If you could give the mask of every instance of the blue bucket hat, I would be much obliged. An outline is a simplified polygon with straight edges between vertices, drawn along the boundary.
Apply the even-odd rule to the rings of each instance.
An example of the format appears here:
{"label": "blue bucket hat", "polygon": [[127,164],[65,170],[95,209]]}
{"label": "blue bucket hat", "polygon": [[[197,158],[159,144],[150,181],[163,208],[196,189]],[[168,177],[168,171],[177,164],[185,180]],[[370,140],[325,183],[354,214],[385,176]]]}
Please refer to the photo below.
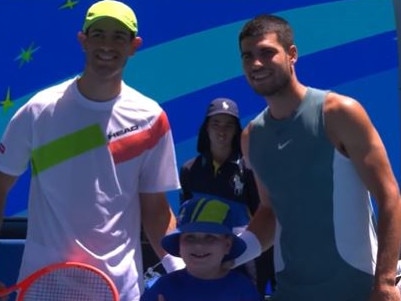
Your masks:
{"label": "blue bucket hat", "polygon": [[229,203],[215,197],[212,196],[208,197],[194,198],[185,202],[180,208],[180,209],[177,221],[177,228],[165,236],[161,242],[163,248],[171,255],[179,257],[179,238],[181,233],[190,233],[199,232],[213,234],[230,235],[233,240],[230,252],[224,257],[223,261],[235,259],[245,251],[246,245],[244,241],[233,233],[233,225],[235,225],[235,216]]}

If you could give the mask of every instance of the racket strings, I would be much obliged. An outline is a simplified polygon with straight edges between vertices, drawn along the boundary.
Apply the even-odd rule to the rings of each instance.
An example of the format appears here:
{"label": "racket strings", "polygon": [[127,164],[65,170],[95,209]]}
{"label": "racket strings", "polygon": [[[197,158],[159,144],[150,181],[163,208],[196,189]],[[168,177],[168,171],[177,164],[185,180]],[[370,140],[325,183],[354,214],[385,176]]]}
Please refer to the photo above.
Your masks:
{"label": "racket strings", "polygon": [[38,301],[68,301],[108,301],[115,300],[112,292],[107,281],[100,275],[88,269],[77,267],[68,267],[66,268],[58,269],[44,275],[36,280],[25,292],[23,300],[29,301],[33,300]]}

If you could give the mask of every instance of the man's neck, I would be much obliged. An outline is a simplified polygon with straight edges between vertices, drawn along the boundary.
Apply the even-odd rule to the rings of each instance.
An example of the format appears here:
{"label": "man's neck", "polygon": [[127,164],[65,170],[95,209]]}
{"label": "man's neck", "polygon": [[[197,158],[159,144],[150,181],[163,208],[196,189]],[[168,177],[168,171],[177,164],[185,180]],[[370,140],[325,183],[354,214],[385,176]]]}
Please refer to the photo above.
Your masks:
{"label": "man's neck", "polygon": [[278,120],[287,118],[292,115],[293,112],[297,109],[304,98],[307,90],[307,87],[303,85],[298,83],[298,84],[290,88],[271,96],[266,96],[265,99],[266,102],[269,107],[269,110],[271,117]]}
{"label": "man's neck", "polygon": [[90,78],[84,74],[83,76],[78,79],[77,85],[80,92],[83,96],[90,100],[99,102],[108,101],[114,98],[120,94],[122,85],[122,81],[121,78],[110,79],[104,80]]}

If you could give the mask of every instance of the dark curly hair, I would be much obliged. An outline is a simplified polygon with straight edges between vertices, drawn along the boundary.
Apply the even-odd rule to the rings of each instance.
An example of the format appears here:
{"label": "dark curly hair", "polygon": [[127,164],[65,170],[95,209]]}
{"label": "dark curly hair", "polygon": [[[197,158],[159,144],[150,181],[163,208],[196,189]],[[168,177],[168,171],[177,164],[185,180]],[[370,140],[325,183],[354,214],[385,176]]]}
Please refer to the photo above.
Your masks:
{"label": "dark curly hair", "polygon": [[243,27],[238,37],[240,46],[241,42],[244,38],[259,36],[268,33],[277,33],[277,39],[284,49],[287,49],[294,44],[294,37],[292,29],[288,21],[281,17],[274,15],[264,14],[257,16],[246,23]]}

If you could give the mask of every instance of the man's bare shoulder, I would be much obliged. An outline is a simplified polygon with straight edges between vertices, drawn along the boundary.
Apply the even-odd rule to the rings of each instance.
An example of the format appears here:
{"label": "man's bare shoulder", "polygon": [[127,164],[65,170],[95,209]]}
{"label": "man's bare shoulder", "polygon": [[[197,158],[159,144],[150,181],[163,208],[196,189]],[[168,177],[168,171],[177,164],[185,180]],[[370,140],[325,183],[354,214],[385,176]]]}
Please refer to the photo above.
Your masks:
{"label": "man's bare shoulder", "polygon": [[334,92],[329,92],[327,95],[324,107],[324,113],[327,114],[334,114],[343,112],[344,113],[349,110],[353,110],[357,108],[361,107],[360,103],[354,98],[351,97],[343,94],[341,94]]}
{"label": "man's bare shoulder", "polygon": [[336,147],[336,148],[346,155],[350,152],[347,149],[352,142],[357,140],[357,138],[363,137],[365,131],[375,131],[367,113],[359,101],[354,98],[341,94],[331,92],[327,95],[324,107],[324,111],[325,127],[329,138]]}

